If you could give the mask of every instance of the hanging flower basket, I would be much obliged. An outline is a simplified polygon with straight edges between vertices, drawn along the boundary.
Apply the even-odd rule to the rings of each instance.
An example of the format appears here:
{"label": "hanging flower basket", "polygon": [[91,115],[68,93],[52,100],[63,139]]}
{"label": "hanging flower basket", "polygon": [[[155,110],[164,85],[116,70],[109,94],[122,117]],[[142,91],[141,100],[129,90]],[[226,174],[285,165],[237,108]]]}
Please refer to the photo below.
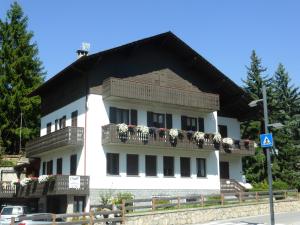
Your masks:
{"label": "hanging flower basket", "polygon": [[234,144],[233,139],[226,137],[228,138],[223,138],[223,141],[222,139],[223,146],[225,150],[229,150],[229,148],[232,148],[233,142]]}
{"label": "hanging flower basket", "polygon": [[190,130],[191,131],[187,131],[187,137],[189,141],[191,141],[193,136],[194,132]]}
{"label": "hanging flower basket", "polygon": [[183,130],[178,130],[178,136],[179,140],[183,140],[184,136],[183,132],[181,131]]}
{"label": "hanging flower basket", "polygon": [[215,149],[220,149],[220,144],[222,140],[221,134],[219,133],[215,133],[213,137],[213,142]]}
{"label": "hanging flower basket", "polygon": [[193,139],[194,139],[199,148],[203,148],[204,141],[205,137],[205,133],[198,131],[196,131],[193,135]]}
{"label": "hanging flower basket", "polygon": [[128,126],[124,123],[120,124],[117,124],[117,128],[119,139],[123,142],[125,142],[127,140],[128,134]]}
{"label": "hanging flower basket", "polygon": [[128,131],[132,136],[135,132],[135,125],[128,125]]}
{"label": "hanging flower basket", "polygon": [[146,126],[140,125],[136,127],[137,132],[140,134],[145,135],[149,135],[149,128]]}
{"label": "hanging flower basket", "polygon": [[179,133],[177,129],[170,129],[169,131],[170,141],[171,145],[175,147],[177,143],[177,140]]}
{"label": "hanging flower basket", "polygon": [[244,139],[244,144],[245,148],[249,149],[247,148],[249,148],[250,140],[246,139],[245,141]]}
{"label": "hanging flower basket", "polygon": [[140,125],[136,127],[137,132],[139,137],[144,143],[145,145],[148,141],[149,133],[149,128],[146,126]]}
{"label": "hanging flower basket", "polygon": [[158,133],[159,131],[159,137],[161,137],[161,138],[165,136],[166,134],[166,128],[159,128]]}

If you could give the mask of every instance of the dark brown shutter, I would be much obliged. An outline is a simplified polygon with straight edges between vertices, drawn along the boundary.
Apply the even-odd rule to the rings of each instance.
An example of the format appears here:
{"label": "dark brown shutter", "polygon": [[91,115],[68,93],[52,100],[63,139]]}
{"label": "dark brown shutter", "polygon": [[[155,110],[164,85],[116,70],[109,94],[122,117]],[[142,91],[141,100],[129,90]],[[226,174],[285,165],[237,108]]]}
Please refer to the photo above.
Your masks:
{"label": "dark brown shutter", "polygon": [[172,114],[166,114],[166,127],[167,129],[171,129],[173,125],[172,124]]}
{"label": "dark brown shutter", "polygon": [[148,127],[152,127],[153,125],[153,112],[149,112],[148,110],[147,115],[147,125]]}
{"label": "dark brown shutter", "polygon": [[131,111],[131,124],[133,125],[137,125],[137,110],[133,109],[131,109],[130,113]]}
{"label": "dark brown shutter", "polygon": [[182,130],[186,130],[187,128],[187,117],[185,116],[181,116],[181,128]]}
{"label": "dark brown shutter", "polygon": [[198,121],[198,131],[204,132],[204,118],[200,118],[199,116]]}
{"label": "dark brown shutter", "polygon": [[116,123],[116,108],[114,107],[110,107],[109,117],[110,123]]}

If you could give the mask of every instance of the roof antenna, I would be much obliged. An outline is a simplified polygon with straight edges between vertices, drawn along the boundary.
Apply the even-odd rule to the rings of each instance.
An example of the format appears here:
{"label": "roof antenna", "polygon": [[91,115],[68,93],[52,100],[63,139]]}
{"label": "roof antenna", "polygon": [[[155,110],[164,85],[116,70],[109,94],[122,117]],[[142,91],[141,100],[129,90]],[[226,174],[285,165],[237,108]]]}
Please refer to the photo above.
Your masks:
{"label": "roof antenna", "polygon": [[84,42],[82,42],[81,49],[80,49],[76,51],[77,53],[77,57],[78,59],[82,57],[83,56],[87,56],[88,54],[88,52],[90,48],[90,43]]}

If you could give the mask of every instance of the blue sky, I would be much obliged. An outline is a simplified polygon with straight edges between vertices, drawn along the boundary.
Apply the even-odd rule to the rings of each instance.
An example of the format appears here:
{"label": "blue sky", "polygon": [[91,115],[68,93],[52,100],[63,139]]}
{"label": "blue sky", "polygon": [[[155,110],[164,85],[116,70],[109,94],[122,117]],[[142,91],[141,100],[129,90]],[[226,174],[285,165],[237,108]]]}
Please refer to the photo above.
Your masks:
{"label": "blue sky", "polygon": [[[67,0],[46,0],[41,1],[18,0],[29,20],[29,29],[34,32],[34,39],[37,43],[39,48],[39,56],[46,70],[48,79],[77,59],[75,52],[83,41],[91,43],[91,53],[97,52],[163,32],[171,31],[184,41],[234,81],[241,85],[241,80],[246,78],[246,65],[249,65],[251,52],[253,48],[262,59],[263,65],[268,68],[266,74],[272,75],[280,62],[284,64],[294,84],[300,87],[300,31],[299,27],[300,19],[300,1],[284,0],[249,0],[245,1],[235,0],[220,1],[216,0],[191,0],[187,1],[165,0],[145,0],[101,1],[79,0],[75,1]],[[0,17],[3,18],[9,6],[14,1],[8,0],[0,0]]]}

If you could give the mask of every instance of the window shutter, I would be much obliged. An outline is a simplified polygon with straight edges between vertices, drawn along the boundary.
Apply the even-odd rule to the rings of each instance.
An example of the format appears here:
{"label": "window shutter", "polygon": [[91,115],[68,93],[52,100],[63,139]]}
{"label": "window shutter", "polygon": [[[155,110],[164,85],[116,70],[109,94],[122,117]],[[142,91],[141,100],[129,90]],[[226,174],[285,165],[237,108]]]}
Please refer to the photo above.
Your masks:
{"label": "window shutter", "polygon": [[137,110],[133,109],[131,109],[131,125],[137,125]]}
{"label": "window shutter", "polygon": [[199,116],[198,121],[198,131],[204,132],[204,118],[200,118]]}
{"label": "window shutter", "polygon": [[181,116],[181,128],[182,130],[186,130],[187,128],[187,117],[185,116]]}
{"label": "window shutter", "polygon": [[114,107],[110,107],[109,117],[110,123],[116,123],[116,108]]}
{"label": "window shutter", "polygon": [[166,114],[166,127],[167,129],[171,129],[173,125],[172,124],[172,114]]}
{"label": "window shutter", "polygon": [[147,115],[147,125],[148,127],[152,127],[153,125],[153,112],[149,112],[148,110]]}

